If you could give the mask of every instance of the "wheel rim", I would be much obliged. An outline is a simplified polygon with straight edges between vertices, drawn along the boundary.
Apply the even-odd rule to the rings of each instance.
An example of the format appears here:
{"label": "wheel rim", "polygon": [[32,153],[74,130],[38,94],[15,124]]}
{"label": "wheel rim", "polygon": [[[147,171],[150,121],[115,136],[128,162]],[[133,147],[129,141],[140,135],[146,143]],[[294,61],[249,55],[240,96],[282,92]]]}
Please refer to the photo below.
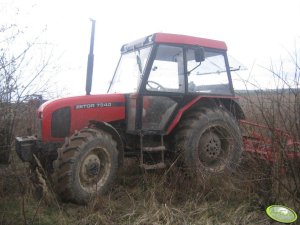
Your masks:
{"label": "wheel rim", "polygon": [[79,173],[79,179],[81,187],[86,191],[90,193],[93,193],[98,191],[105,183],[109,175],[110,167],[111,169],[111,164],[108,155],[107,150],[103,148],[95,148],[89,152],[83,159],[81,165]]}
{"label": "wheel rim", "polygon": [[209,171],[214,172],[222,171],[225,167],[229,161],[228,157],[230,157],[230,153],[233,148],[233,140],[229,132],[224,128],[219,126],[215,126],[208,129],[201,135],[198,146],[199,159],[204,168]]}

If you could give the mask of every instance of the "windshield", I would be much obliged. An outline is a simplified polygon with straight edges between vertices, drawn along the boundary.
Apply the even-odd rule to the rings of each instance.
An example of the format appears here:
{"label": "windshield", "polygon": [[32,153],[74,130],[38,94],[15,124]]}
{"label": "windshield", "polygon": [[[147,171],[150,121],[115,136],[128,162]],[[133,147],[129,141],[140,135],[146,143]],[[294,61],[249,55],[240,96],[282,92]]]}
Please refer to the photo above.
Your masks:
{"label": "windshield", "polygon": [[136,50],[128,53],[122,54],[122,55],[117,68],[111,84],[108,93],[133,93],[137,92],[145,67],[148,58],[150,53],[151,47],[147,47],[145,48]]}

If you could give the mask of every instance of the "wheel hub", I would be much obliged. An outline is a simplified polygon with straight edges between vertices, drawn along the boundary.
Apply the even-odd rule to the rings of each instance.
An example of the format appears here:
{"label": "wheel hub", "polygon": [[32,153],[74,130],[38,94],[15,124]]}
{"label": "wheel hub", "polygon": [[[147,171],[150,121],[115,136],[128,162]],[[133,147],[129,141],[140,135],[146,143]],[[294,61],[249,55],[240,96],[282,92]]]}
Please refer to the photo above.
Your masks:
{"label": "wheel hub", "polygon": [[209,132],[205,134],[204,134],[200,142],[200,155],[203,157],[200,157],[204,160],[214,160],[218,159],[221,153],[222,149],[221,145],[221,141],[219,137],[214,133],[213,132]]}
{"label": "wheel hub", "polygon": [[84,159],[83,164],[81,171],[81,176],[86,182],[91,181],[99,175],[100,171],[101,165],[99,157],[95,154],[90,154]]}
{"label": "wheel hub", "polygon": [[93,163],[89,164],[86,166],[87,174],[90,176],[95,176],[99,174],[100,168],[100,164],[96,163]]}

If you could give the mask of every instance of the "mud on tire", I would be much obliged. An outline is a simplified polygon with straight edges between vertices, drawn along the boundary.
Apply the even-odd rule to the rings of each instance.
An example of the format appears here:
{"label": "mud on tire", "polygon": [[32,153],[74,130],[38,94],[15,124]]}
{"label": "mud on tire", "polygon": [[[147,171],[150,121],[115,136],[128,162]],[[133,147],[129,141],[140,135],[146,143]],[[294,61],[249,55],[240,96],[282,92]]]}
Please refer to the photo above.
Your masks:
{"label": "mud on tire", "polygon": [[238,164],[242,151],[242,139],[238,124],[234,117],[222,108],[215,108],[211,109],[207,108],[198,108],[198,110],[191,112],[183,118],[177,129],[177,132],[175,136],[176,142],[176,150],[182,154],[185,168],[187,168],[188,172],[207,175],[216,174],[234,170]]}
{"label": "mud on tire", "polygon": [[63,201],[68,201],[83,204],[88,202],[92,198],[107,191],[114,179],[115,178],[118,166],[118,157],[117,144],[108,133],[92,128],[86,128],[68,138],[63,146],[58,151],[58,159],[54,161],[53,166],[55,171],[53,177],[55,189],[57,193]]}

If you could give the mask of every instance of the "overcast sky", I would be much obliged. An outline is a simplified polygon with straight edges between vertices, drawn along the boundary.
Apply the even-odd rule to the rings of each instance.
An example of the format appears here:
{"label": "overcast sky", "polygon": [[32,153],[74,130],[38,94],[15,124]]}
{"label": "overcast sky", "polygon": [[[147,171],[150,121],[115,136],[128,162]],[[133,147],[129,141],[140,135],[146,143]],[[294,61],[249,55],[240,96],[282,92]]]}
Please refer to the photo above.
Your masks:
{"label": "overcast sky", "polygon": [[[226,42],[228,47],[228,54],[236,59],[249,69],[246,73],[238,73],[246,79],[249,74],[260,83],[262,87],[270,86],[261,67],[269,67],[272,59],[275,62],[288,59],[287,51],[294,51],[296,42],[300,43],[300,31],[299,27],[300,15],[300,1],[292,0],[211,0],[207,1],[197,0],[153,0],[149,1],[141,0],[112,0],[108,1],[90,0],[50,0],[2,0],[0,4],[1,10],[0,18],[3,23],[16,23],[26,28],[28,40],[37,35],[46,26],[47,30],[43,37],[47,42],[52,43],[54,58],[60,58],[56,62],[60,69],[51,75],[61,86],[66,88],[66,93],[72,95],[85,94],[85,85],[86,67],[91,25],[88,18],[94,18],[97,22],[96,27],[94,80],[92,93],[100,93],[106,91],[108,83],[112,76],[120,54],[120,48],[123,44],[156,32],[161,32],[183,34],[221,40]],[[235,89],[241,89],[241,85],[238,81],[238,77],[235,73],[234,78]]]}

